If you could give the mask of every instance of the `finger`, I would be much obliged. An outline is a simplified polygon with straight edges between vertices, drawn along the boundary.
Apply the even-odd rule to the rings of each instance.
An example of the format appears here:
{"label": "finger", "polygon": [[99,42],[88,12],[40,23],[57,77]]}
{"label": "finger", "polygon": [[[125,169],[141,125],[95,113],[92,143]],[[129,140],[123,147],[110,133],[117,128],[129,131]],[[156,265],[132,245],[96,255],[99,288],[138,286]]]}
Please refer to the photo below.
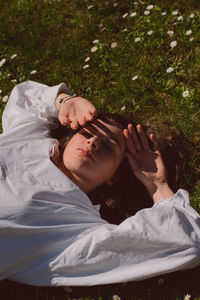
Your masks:
{"label": "finger", "polygon": [[85,117],[87,121],[91,121],[95,118],[94,117],[91,113],[87,113],[85,116]]}
{"label": "finger", "polygon": [[150,148],[149,142],[148,144],[146,133],[145,133],[143,128],[142,125],[138,124],[140,125],[137,125],[137,128],[140,139],[143,149],[148,151],[152,150]]}
{"label": "finger", "polygon": [[85,116],[80,116],[78,119],[79,124],[82,126],[84,126],[86,124],[86,120]]}
{"label": "finger", "polygon": [[89,114],[90,112],[93,117],[97,117],[98,113],[98,112],[95,107],[93,107],[89,110]]}
{"label": "finger", "polygon": [[132,140],[127,129],[124,129],[123,133],[124,133],[125,138],[128,150],[133,154],[135,154],[137,152]]}
{"label": "finger", "polygon": [[140,146],[140,142],[139,140],[135,129],[134,129],[132,124],[128,124],[128,130],[130,135],[133,140],[135,147],[137,151],[141,151],[142,149],[141,144]]}
{"label": "finger", "polygon": [[79,126],[78,121],[79,120],[73,120],[70,124],[71,128],[74,130],[78,129]]}
{"label": "finger", "polygon": [[68,116],[66,115],[62,115],[62,114],[58,116],[58,118],[62,126],[65,126],[70,123],[70,120]]}
{"label": "finger", "polygon": [[150,139],[152,140],[153,144],[154,151],[155,151],[160,153],[160,149],[158,143],[154,134],[150,134]]}

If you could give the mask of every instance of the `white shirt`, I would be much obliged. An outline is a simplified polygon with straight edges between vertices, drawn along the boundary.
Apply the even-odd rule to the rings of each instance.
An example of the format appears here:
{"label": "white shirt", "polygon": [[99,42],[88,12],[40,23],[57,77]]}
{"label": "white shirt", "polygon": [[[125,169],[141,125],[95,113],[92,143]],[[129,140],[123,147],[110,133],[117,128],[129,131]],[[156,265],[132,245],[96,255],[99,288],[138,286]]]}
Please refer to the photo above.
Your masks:
{"label": "white shirt", "polygon": [[144,209],[124,221],[119,225],[110,224],[101,218],[97,209],[90,201],[86,194],[54,165],[50,158],[57,144],[57,140],[50,138],[49,129],[52,124],[50,117],[58,115],[54,103],[59,90],[65,88],[68,93],[71,93],[64,84],[51,87],[30,81],[16,85],[12,92],[3,114],[3,127],[4,133],[0,135],[0,281],[5,278],[32,285],[76,286],[84,286],[106,284],[145,279],[154,276],[178,270],[187,269],[200,265],[200,216],[189,204],[188,193],[184,190],[179,190],[172,198],[160,200],[150,208]]}

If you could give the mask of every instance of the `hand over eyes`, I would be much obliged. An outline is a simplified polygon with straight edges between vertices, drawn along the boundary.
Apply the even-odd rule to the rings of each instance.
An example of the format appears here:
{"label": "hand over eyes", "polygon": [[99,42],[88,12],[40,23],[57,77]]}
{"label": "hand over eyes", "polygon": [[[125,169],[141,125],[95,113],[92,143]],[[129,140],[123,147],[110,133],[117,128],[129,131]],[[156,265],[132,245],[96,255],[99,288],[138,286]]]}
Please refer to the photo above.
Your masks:
{"label": "hand over eyes", "polygon": [[167,182],[166,173],[165,167],[162,159],[158,144],[157,143],[154,134],[149,135],[152,142],[153,148],[152,150],[150,146],[145,133],[141,125],[137,125],[135,130],[132,124],[128,124],[128,129],[124,129],[124,134],[126,142],[127,150],[125,154],[129,162],[134,174],[145,186],[149,191],[156,185]]}

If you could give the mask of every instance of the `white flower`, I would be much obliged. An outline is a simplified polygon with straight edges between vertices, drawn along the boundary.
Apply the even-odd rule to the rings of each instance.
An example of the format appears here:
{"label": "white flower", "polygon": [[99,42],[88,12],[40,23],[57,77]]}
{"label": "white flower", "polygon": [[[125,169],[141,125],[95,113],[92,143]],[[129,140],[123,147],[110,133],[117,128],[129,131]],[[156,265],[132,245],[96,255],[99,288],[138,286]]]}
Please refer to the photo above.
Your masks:
{"label": "white flower", "polygon": [[178,14],[178,10],[174,11],[173,10],[172,15],[174,15],[174,16]]}
{"label": "white flower", "polygon": [[121,31],[126,32],[127,30],[127,28],[125,28]]}
{"label": "white flower", "polygon": [[174,71],[174,68],[173,67],[169,67],[166,71],[168,73],[170,73]]}
{"label": "white flower", "polygon": [[87,64],[83,66],[83,69],[85,69],[89,67],[89,65]]}
{"label": "white flower", "polygon": [[150,13],[150,11],[149,10],[145,10],[144,13],[145,15],[149,15]]}
{"label": "white flower", "polygon": [[125,18],[128,16],[128,13],[125,13],[125,15],[124,13],[122,17]]}
{"label": "white flower", "polygon": [[153,8],[154,6],[153,5],[149,5],[145,8],[148,10],[154,9]]}
{"label": "white flower", "polygon": [[189,91],[187,90],[183,92],[182,95],[183,97],[187,97],[189,95]]}
{"label": "white flower", "polygon": [[186,296],[185,294],[184,300],[190,300],[191,299],[191,295],[187,294]]}
{"label": "white flower", "polygon": [[192,37],[191,36],[190,41],[193,41],[195,39]]}
{"label": "white flower", "polygon": [[133,81],[137,79],[138,77],[138,75],[136,75],[133,77],[132,78]]}
{"label": "white flower", "polygon": [[179,16],[177,19],[178,21],[183,20],[183,16]]}
{"label": "white flower", "polygon": [[189,17],[190,18],[194,18],[194,13],[191,13]]}
{"label": "white flower", "polygon": [[2,92],[2,90],[0,90],[0,95]]}
{"label": "white flower", "polygon": [[123,111],[127,108],[126,107],[125,105],[121,107],[122,112]]}
{"label": "white flower", "polygon": [[175,33],[173,31],[168,31],[167,33],[170,37]]}
{"label": "white flower", "polygon": [[99,43],[99,40],[97,39],[93,41],[94,45],[96,43]]}
{"label": "white flower", "polygon": [[13,54],[11,57],[11,59],[14,59],[17,55],[18,54]]}
{"label": "white flower", "polygon": [[117,2],[113,4],[113,7],[115,7],[119,4]]}
{"label": "white flower", "polygon": [[117,295],[113,295],[112,298],[114,300],[121,300],[121,298]]}
{"label": "white flower", "polygon": [[7,102],[8,98],[7,94],[6,96],[4,96],[2,100],[3,102]]}
{"label": "white flower", "polygon": [[130,15],[130,17],[133,17],[137,15],[137,12],[132,12]]}
{"label": "white flower", "polygon": [[187,32],[186,30],[186,35],[191,35],[192,31],[193,30],[188,30]]}
{"label": "white flower", "polygon": [[151,30],[147,32],[148,35],[152,35],[153,31]]}
{"label": "white flower", "polygon": [[162,16],[166,15],[166,12],[162,12],[161,14]]}
{"label": "white flower", "polygon": [[91,5],[86,8],[90,9],[94,6],[92,5]]}
{"label": "white flower", "polygon": [[177,41],[172,41],[170,44],[171,49],[172,48],[176,47],[177,43]]}
{"label": "white flower", "polygon": [[115,43],[114,41],[111,45],[111,48],[115,48],[117,45],[116,41]]}
{"label": "white flower", "polygon": [[138,2],[136,1],[135,0],[134,5],[138,5]]}
{"label": "white flower", "polygon": [[85,60],[85,62],[88,62],[90,59],[90,57],[87,57]]}
{"label": "white flower", "polygon": [[91,50],[91,52],[93,52],[97,51],[97,47],[92,47]]}
{"label": "white flower", "polygon": [[135,42],[138,42],[142,39],[138,37],[138,38],[135,39]]}
{"label": "white flower", "polygon": [[6,59],[4,57],[0,62],[0,67],[4,66],[3,65],[6,61]]}
{"label": "white flower", "polygon": [[13,80],[9,80],[13,83],[17,82],[17,80],[15,79],[11,79]]}
{"label": "white flower", "polygon": [[7,75],[8,79],[10,76],[9,72]]}
{"label": "white flower", "polygon": [[37,73],[37,70],[33,70],[29,73],[31,74],[32,74],[32,75]]}

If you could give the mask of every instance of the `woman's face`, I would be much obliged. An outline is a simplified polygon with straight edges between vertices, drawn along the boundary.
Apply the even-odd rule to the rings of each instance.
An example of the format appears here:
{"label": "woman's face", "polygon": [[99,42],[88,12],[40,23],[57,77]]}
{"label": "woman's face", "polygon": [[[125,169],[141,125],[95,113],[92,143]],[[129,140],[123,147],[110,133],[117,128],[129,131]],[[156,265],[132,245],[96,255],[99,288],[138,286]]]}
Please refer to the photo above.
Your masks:
{"label": "woman's face", "polygon": [[124,156],[125,147],[125,143],[122,129],[116,126],[108,124],[98,118],[85,126],[77,133],[72,137],[66,146],[63,155],[63,163],[68,172],[75,178],[78,178],[86,182],[94,188],[99,185],[110,180],[118,168]]}

